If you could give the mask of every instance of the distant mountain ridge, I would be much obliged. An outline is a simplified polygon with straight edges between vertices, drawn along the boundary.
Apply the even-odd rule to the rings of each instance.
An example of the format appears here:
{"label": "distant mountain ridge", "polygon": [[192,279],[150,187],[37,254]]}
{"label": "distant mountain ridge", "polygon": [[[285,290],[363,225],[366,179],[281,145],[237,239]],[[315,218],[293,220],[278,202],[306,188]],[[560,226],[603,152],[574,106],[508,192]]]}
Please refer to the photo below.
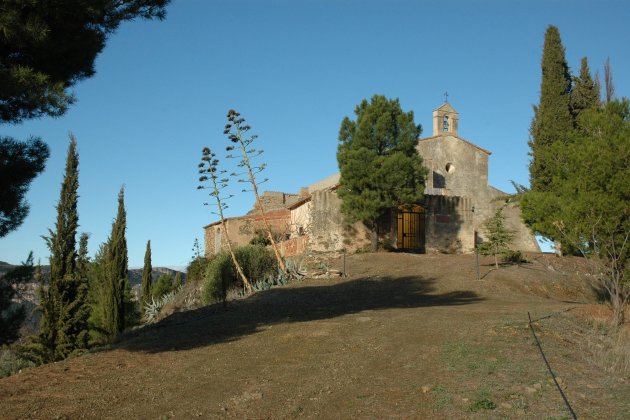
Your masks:
{"label": "distant mountain ridge", "polygon": [[[186,279],[186,272],[176,270],[166,267],[152,267],[152,278],[154,282],[161,274],[169,274],[174,278],[177,273],[181,273],[183,283]],[[142,268],[133,268],[128,270],[130,285],[133,286],[141,283],[142,279]],[[18,266],[0,260],[0,277],[10,270]],[[50,272],[50,265],[42,265],[41,267],[43,276],[47,278]]]}

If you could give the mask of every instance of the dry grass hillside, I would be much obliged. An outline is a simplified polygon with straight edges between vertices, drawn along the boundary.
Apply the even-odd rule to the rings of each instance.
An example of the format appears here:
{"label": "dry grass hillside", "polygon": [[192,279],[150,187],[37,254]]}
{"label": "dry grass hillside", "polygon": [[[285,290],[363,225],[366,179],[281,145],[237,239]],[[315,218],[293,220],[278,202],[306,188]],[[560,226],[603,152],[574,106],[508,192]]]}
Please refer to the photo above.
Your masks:
{"label": "dry grass hillside", "polygon": [[[0,413],[3,418],[361,418],[571,418],[544,363],[527,322],[529,312],[547,358],[572,407],[580,418],[627,418],[630,411],[630,346],[626,333],[606,328],[606,308],[598,303],[580,260],[541,255],[530,256],[531,263],[490,271],[490,260],[483,260],[481,281],[476,279],[475,256],[388,254],[349,255],[346,263],[348,278],[308,279],[230,302],[227,308],[215,306],[174,314],[156,324],[132,332],[118,343],[83,356],[42,367],[28,369],[0,381]],[[342,268],[341,258],[327,263],[333,268]]]}

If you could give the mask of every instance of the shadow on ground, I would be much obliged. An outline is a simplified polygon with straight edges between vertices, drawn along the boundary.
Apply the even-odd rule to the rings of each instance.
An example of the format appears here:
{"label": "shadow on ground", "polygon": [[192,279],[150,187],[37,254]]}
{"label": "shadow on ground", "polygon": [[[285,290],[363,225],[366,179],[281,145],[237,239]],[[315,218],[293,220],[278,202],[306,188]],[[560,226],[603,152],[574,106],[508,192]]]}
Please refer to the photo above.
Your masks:
{"label": "shadow on ground", "polygon": [[458,291],[441,294],[432,294],[434,279],[425,279],[417,277],[380,277],[376,278],[362,278],[320,285],[300,285],[296,287],[282,287],[258,293],[246,299],[230,302],[226,309],[219,304],[173,315],[157,324],[129,333],[126,338],[115,346],[132,351],[157,352],[179,350],[185,350],[231,340],[256,332],[259,327],[283,323],[327,319],[368,310],[379,310],[391,308],[412,308],[471,304],[483,300],[473,291]]}

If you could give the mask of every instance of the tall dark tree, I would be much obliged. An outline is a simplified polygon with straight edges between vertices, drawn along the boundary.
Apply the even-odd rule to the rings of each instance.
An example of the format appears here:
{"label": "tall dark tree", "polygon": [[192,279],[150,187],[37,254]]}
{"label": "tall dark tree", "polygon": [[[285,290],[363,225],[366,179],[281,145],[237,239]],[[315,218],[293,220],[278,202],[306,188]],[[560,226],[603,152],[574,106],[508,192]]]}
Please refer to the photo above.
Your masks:
{"label": "tall dark tree", "polygon": [[178,271],[175,276],[174,285],[174,290],[179,290],[182,286],[183,284],[181,272]]}
{"label": "tall dark tree", "polygon": [[565,57],[565,50],[562,44],[558,28],[554,26],[549,26],[546,32],[541,66],[542,74],[540,101],[534,109],[534,118],[531,125],[529,144],[531,148],[532,160],[530,164],[530,186],[533,191],[548,191],[552,189],[555,159],[549,152],[549,146],[556,142],[564,142],[573,128],[573,120],[570,110],[571,77]]}
{"label": "tall dark tree", "polygon": [[[82,0],[15,0],[3,1],[0,7],[0,122],[16,124],[31,118],[63,115],[75,99],[70,90],[78,82],[94,75],[94,60],[105,46],[108,37],[125,21],[133,20],[139,17],[147,19],[164,19],[167,0],[103,0],[87,2]],[[49,155],[48,147],[40,139],[33,139],[23,142],[10,138],[1,138],[0,143],[0,237],[17,228],[23,221],[28,211],[28,206],[23,197],[33,179],[43,170],[45,162]]]}
{"label": "tall dark tree", "polygon": [[77,203],[78,199],[78,156],[75,137],[71,136],[67,156],[65,172],[59,201],[57,207],[57,219],[55,230],[49,230],[49,237],[44,237],[51,253],[50,260],[50,279],[47,289],[44,285],[40,285],[40,306],[43,314],[39,338],[46,359],[63,359],[77,350],[85,349],[87,345],[89,308],[87,304],[87,279],[77,276],[77,265],[76,236],[78,225]]}
{"label": "tall dark tree", "polygon": [[3,82],[0,92],[0,121],[16,123],[45,115],[61,116],[75,100],[69,89],[78,82],[94,75],[94,60],[103,49],[109,36],[117,29],[122,22],[142,18],[149,19],[165,17],[165,8],[170,0],[102,0],[93,2],[79,0],[29,0],[25,1],[3,1],[0,16],[0,63],[0,78]]}
{"label": "tall dark tree", "polygon": [[340,130],[337,158],[341,174],[339,194],[343,201],[341,209],[348,222],[364,221],[372,230],[372,251],[378,248],[378,220],[389,208],[403,204],[410,204],[418,201],[423,197],[426,172],[416,148],[421,127],[415,124],[413,111],[403,112],[397,99],[390,100],[384,96],[374,95],[369,103],[365,98],[355,109],[356,121],[346,117],[342,122]]}
{"label": "tall dark tree", "polygon": [[609,57],[608,56],[604,64],[604,75],[605,99],[607,104],[613,100],[615,96],[615,89],[613,79],[613,75]]}
{"label": "tall dark tree", "polygon": [[20,226],[28,214],[29,206],[25,199],[25,195],[32,180],[44,170],[45,163],[49,155],[49,150],[47,145],[39,139],[33,137],[24,143],[7,137],[1,137],[0,142],[0,239]]}
{"label": "tall dark tree", "polygon": [[108,293],[110,310],[106,322],[109,331],[114,335],[121,332],[125,329],[126,313],[126,293],[129,288],[128,275],[128,254],[126,238],[126,212],[124,202],[124,188],[121,188],[118,198],[118,206],[117,215],[112,227],[112,231],[107,246],[107,265],[110,289]]}
{"label": "tall dark tree", "polygon": [[630,213],[628,204],[630,197],[630,141],[630,102],[625,99],[612,101],[601,108],[585,110],[579,120],[579,127],[571,134],[576,138],[571,143],[553,145],[553,152],[562,158],[563,164],[558,167],[558,178],[562,180],[553,193],[527,192],[521,200],[524,204],[547,212],[555,230],[554,237],[559,237],[580,251],[594,267],[592,279],[597,279],[610,297],[613,310],[613,321],[617,326],[624,323],[624,310],[630,298]]}
{"label": "tall dark tree", "polygon": [[0,279],[0,345],[8,344],[16,340],[19,336],[19,330],[26,315],[25,306],[18,301],[17,303],[15,297],[20,298],[20,293],[25,283],[31,281],[34,275],[33,254],[31,251],[26,260],[21,265],[14,268],[4,274]]}
{"label": "tall dark tree", "polygon": [[89,234],[84,232],[80,234],[79,245],[79,249],[77,259],[76,267],[77,276],[83,279],[87,279],[89,275],[89,271],[90,259],[88,255],[88,246]]}
{"label": "tall dark tree", "polygon": [[599,86],[592,77],[588,65],[587,57],[583,57],[581,61],[581,66],[579,76],[573,78],[573,86],[570,98],[570,107],[575,121],[584,110],[596,108],[600,105],[600,91]]}
{"label": "tall dark tree", "polygon": [[152,292],[151,294],[152,286],[152,269],[151,254],[151,250],[150,239],[147,243],[146,248],[144,259],[144,265],[142,275],[142,282],[141,286],[142,294],[142,300],[143,304],[151,301]]}

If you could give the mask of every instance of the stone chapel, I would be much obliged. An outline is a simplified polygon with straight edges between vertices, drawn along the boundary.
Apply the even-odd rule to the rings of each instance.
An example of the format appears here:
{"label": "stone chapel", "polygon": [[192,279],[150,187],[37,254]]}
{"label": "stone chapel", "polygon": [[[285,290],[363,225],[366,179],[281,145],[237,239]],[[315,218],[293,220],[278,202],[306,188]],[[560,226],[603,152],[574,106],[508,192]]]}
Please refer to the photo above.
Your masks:
{"label": "stone chapel", "polygon": [[[433,136],[419,139],[417,149],[428,170],[424,197],[419,203],[406,203],[385,213],[379,222],[379,241],[386,249],[422,252],[470,253],[484,237],[483,223],[503,206],[507,227],[516,233],[511,248],[528,252],[540,252],[539,246],[532,233],[521,220],[519,208],[508,200],[509,195],[488,184],[488,163],[490,152],[458,136],[459,115],[447,101],[433,112]],[[266,196],[283,198],[271,208],[265,204],[265,209],[270,212],[282,252],[287,256],[310,252],[352,252],[370,245],[370,232],[362,223],[346,224],[340,210],[341,201],[336,192],[339,185],[339,173],[304,188],[297,194],[269,192]],[[247,216],[228,219],[226,226],[232,238],[237,238],[237,245],[247,244],[261,226],[260,216],[255,207]],[[207,256],[213,254],[224,247],[219,222],[205,226],[205,248]]]}

